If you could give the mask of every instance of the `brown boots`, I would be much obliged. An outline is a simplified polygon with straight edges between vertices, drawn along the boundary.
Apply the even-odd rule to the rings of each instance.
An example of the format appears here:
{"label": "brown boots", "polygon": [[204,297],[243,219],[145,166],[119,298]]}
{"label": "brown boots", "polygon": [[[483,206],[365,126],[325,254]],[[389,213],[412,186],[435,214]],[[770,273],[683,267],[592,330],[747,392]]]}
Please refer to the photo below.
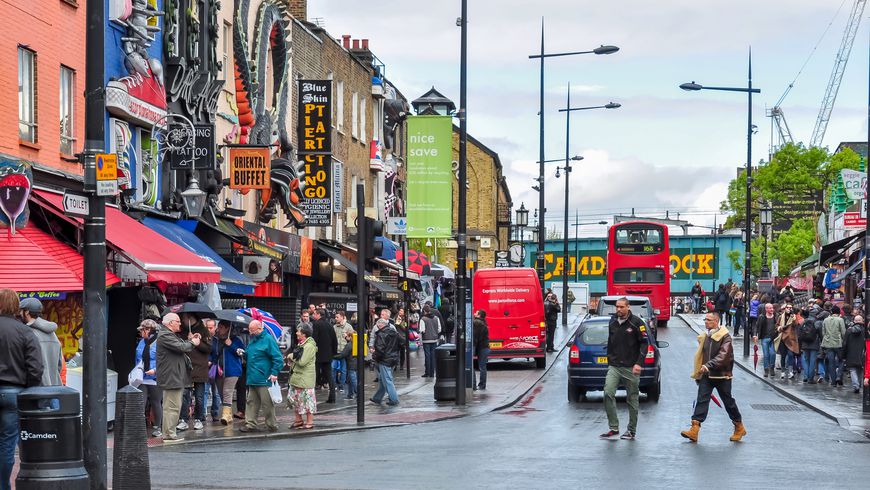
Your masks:
{"label": "brown boots", "polygon": [[692,442],[698,442],[699,433],[701,425],[699,421],[693,419],[691,428],[685,431],[681,431],[681,436],[688,439]]}
{"label": "brown boots", "polygon": [[747,434],[744,424],[741,422],[733,422],[734,426],[734,431],[731,437],[730,436],[730,441],[737,442],[741,441],[742,437]]}
{"label": "brown boots", "polygon": [[223,405],[221,408],[221,416],[220,420],[223,425],[232,425],[232,411],[231,406],[227,405]]}

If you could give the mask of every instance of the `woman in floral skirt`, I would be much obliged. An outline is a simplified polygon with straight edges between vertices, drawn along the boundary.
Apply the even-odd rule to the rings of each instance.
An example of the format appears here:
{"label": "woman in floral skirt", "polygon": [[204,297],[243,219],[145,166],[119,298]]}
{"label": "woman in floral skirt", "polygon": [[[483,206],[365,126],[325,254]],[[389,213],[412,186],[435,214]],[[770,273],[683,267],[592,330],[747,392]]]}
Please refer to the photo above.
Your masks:
{"label": "woman in floral skirt", "polygon": [[289,428],[304,429],[311,429],[315,426],[313,416],[317,409],[315,388],[316,378],[315,359],[317,351],[317,346],[314,340],[310,338],[313,332],[310,324],[301,324],[296,330],[297,348],[289,355],[292,363],[288,401],[295,413],[295,421]]}

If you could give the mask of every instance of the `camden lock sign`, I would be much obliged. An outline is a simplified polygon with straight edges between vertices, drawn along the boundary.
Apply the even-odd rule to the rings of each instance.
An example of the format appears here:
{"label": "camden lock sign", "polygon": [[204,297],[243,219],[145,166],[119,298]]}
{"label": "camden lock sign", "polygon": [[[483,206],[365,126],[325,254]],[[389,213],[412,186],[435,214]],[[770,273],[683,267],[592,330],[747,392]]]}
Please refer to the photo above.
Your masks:
{"label": "camden lock sign", "polygon": [[[548,252],[544,254],[545,270],[544,281],[556,278],[561,278],[565,268],[569,277],[577,277],[582,280],[602,280],[606,278],[606,250],[589,250],[578,256],[570,255],[566,269],[561,253]],[[672,279],[713,279],[718,266],[713,248],[671,248],[669,257]]]}
{"label": "camden lock sign", "polygon": [[298,113],[298,133],[299,149],[297,153],[302,163],[302,172],[304,176],[303,198],[301,206],[307,216],[307,226],[330,226],[332,221],[332,184],[331,175],[332,171],[331,144],[331,80],[299,80]]}

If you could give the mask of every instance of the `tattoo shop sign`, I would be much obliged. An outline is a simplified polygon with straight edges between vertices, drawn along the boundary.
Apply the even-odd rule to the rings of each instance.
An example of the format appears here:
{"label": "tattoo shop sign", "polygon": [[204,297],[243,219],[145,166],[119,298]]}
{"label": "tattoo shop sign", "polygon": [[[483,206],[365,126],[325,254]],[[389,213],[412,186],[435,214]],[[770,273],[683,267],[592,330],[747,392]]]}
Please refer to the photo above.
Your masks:
{"label": "tattoo shop sign", "polygon": [[330,226],[332,221],[332,193],[331,122],[331,80],[299,80],[298,119],[297,123],[299,148],[298,153],[301,162],[304,179],[303,198],[301,206],[307,216],[307,226]]}
{"label": "tattoo shop sign", "polygon": [[190,134],[191,127],[183,124],[172,124],[166,136],[171,139],[168,152],[171,170],[189,170],[193,169],[204,170],[215,168],[215,149],[214,124],[192,124],[193,135]]}

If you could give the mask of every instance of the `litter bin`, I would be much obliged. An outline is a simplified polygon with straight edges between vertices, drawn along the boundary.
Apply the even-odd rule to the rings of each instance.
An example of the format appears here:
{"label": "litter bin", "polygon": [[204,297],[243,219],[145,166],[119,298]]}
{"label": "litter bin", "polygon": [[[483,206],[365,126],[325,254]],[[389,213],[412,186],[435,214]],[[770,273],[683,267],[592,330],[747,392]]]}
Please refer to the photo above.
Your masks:
{"label": "litter bin", "polygon": [[19,447],[20,469],[16,479],[16,487],[21,490],[32,489],[44,489],[85,490],[89,488],[89,480],[83,461],[82,435],[79,394],[76,390],[63,386],[46,386],[26,389],[17,396],[20,421],[20,434]]}
{"label": "litter bin", "polygon": [[455,344],[444,344],[435,348],[436,375],[436,379],[434,387],[434,398],[438,401],[455,400],[456,394],[456,363],[457,359],[456,348]]}

